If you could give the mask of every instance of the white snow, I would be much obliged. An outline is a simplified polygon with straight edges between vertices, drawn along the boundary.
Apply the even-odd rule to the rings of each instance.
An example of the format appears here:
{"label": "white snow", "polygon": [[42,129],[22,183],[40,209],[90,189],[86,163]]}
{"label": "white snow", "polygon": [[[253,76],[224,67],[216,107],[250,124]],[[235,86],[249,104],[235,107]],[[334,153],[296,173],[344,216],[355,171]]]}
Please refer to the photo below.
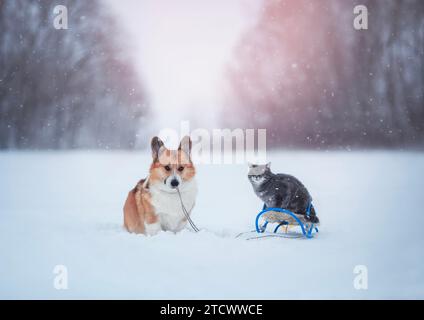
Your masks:
{"label": "white snow", "polygon": [[[238,232],[252,230],[255,216],[262,204],[255,196],[246,176],[248,165],[212,165],[198,166],[199,195],[192,219],[203,230],[199,234],[186,230],[178,234],[164,233],[151,237],[127,234],[122,228],[122,208],[127,192],[147,171],[150,160],[149,153],[113,152],[0,152],[0,298],[83,298],[191,298],[195,299],[224,298],[254,299],[313,298],[424,298],[424,237],[423,233],[424,219],[422,199],[424,184],[424,153],[379,152],[276,152],[267,154],[273,170],[293,174],[305,183],[314,197],[314,203],[321,221],[320,234],[312,240],[278,238],[256,241],[233,239]],[[357,264],[368,267],[368,290],[355,290],[353,269]],[[68,290],[56,290],[53,285],[55,265],[65,265],[68,271]]]}

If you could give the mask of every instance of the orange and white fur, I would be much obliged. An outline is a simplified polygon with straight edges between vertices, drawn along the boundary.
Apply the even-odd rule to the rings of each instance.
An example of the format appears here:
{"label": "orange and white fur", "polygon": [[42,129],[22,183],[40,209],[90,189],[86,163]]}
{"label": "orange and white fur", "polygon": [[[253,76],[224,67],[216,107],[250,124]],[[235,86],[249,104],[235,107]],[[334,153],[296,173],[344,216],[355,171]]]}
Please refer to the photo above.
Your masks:
{"label": "orange and white fur", "polygon": [[195,179],[195,175],[196,171],[190,156],[192,143],[189,137],[184,137],[181,142],[178,150],[170,150],[165,147],[163,142],[157,137],[153,137],[151,144],[153,161],[150,167],[150,173],[148,177],[138,182],[135,188],[129,192],[124,207],[124,224],[126,229],[132,233],[139,233],[147,235],[154,235],[161,231],[168,231],[177,232],[183,229],[187,225],[187,220],[184,214],[177,188],[179,189],[184,206],[189,214],[194,206],[197,193],[197,187]]}

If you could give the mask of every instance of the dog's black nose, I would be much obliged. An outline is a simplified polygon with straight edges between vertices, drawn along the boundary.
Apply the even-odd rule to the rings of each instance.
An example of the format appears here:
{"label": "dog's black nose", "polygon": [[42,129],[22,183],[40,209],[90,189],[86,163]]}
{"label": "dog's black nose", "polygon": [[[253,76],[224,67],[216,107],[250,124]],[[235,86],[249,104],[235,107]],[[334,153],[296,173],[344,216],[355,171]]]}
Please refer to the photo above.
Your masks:
{"label": "dog's black nose", "polygon": [[171,183],[170,183],[173,188],[174,188],[178,187],[179,183],[179,181],[175,179],[171,180]]}

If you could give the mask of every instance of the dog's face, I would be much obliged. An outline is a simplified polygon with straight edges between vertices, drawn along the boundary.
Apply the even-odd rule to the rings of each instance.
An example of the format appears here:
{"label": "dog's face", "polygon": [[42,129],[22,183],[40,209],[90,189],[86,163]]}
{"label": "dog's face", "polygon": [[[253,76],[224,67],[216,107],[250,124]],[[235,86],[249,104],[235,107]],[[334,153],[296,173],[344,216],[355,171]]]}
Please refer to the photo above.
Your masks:
{"label": "dog's face", "polygon": [[150,181],[153,183],[158,183],[161,189],[168,191],[176,191],[177,188],[184,189],[184,184],[192,180],[195,175],[195,168],[191,160],[190,153],[191,155],[191,141],[189,137],[184,137],[181,142],[178,150],[170,150],[165,147],[163,143],[158,137],[154,137],[151,142],[153,162],[150,169]]}

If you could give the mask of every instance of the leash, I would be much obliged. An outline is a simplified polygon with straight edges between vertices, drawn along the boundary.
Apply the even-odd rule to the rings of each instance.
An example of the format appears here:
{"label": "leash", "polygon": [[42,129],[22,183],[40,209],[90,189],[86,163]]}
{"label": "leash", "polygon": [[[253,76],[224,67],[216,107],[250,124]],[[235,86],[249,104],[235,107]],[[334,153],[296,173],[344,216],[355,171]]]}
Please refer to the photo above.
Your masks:
{"label": "leash", "polygon": [[186,208],[185,208],[179,188],[177,186],[176,190],[177,190],[181,205],[183,212],[187,220],[188,221],[195,232],[199,232],[199,230],[190,217],[190,215]]}
{"label": "leash", "polygon": [[[195,232],[199,232],[200,231],[194,223],[190,217],[190,215],[186,208],[185,208],[179,188],[177,186],[176,190],[177,190],[183,212],[187,220],[188,221]],[[148,188],[148,184],[150,176],[148,176],[144,182],[143,185],[144,188]],[[191,208],[190,212],[192,210]]]}

